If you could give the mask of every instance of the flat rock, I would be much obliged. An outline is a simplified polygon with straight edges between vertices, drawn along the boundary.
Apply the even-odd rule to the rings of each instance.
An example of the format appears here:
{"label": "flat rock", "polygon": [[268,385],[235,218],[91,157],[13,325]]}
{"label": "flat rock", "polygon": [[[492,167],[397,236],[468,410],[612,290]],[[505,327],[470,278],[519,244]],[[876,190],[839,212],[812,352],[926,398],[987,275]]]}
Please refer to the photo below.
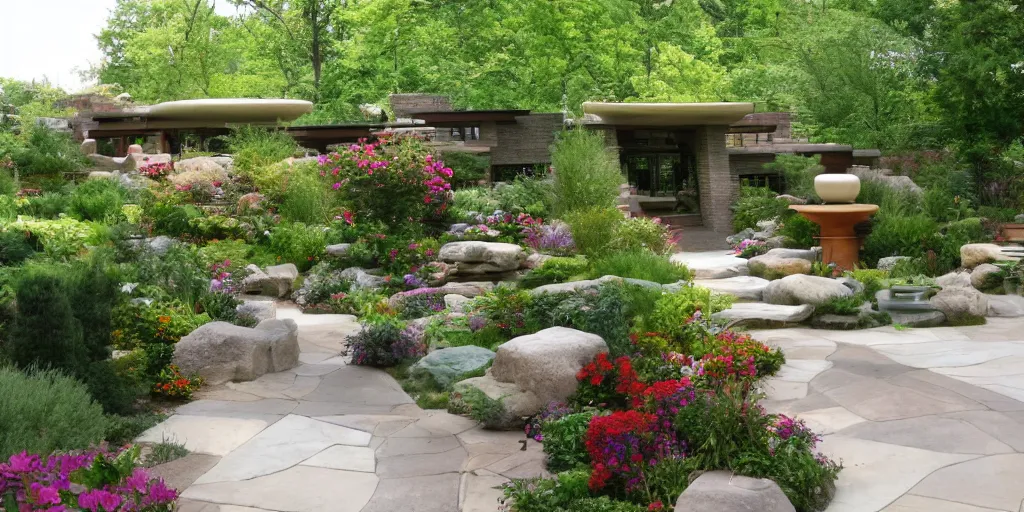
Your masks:
{"label": "flat rock", "polygon": [[334,445],[302,462],[300,465],[326,468],[331,469],[374,473],[376,468],[375,454],[373,449],[366,447]]}
{"label": "flat rock", "polygon": [[776,326],[788,324],[797,324],[806,320],[814,313],[814,307],[806,304],[797,306],[792,306],[758,303],[736,303],[730,308],[713,314],[713,319],[728,322],[739,320],[745,320],[744,325],[755,326],[761,325],[770,326]]}
{"label": "flat rock", "polygon": [[340,243],[326,246],[326,254],[331,257],[340,258],[346,256],[351,248],[351,244],[347,243]]}
{"label": "flat rock", "polygon": [[771,249],[767,253],[751,258],[748,262],[749,271],[751,275],[771,279],[800,274],[810,274],[812,267],[812,259],[805,258],[793,253],[794,249]]}
{"label": "flat rock", "polygon": [[210,384],[220,384],[231,381],[249,381],[267,373],[288,370],[298,365],[299,346],[296,323],[291,319],[281,320],[264,320],[254,328],[241,327],[225,322],[214,322],[203,325],[181,339],[175,346],[172,360],[186,375],[199,374]]}
{"label": "flat rock", "polygon": [[183,498],[209,501],[217,503],[260,508],[285,512],[320,512],[328,510],[335,512],[359,512],[370,500],[378,486],[379,478],[371,473],[344,471],[300,465],[283,469],[276,473],[247,480],[196,484],[181,493]]}
{"label": "flat rock", "polygon": [[952,418],[934,417],[918,417],[884,422],[865,422],[854,425],[841,431],[841,435],[891,444],[947,453],[976,454],[986,455],[1013,452],[1012,448],[1001,442],[967,422]]}
{"label": "flat rock", "polygon": [[173,442],[182,445],[191,452],[220,456],[226,455],[256,435],[268,426],[268,422],[256,419],[228,418],[182,415],[178,413],[146,431],[137,438],[137,442],[150,443]]}
{"label": "flat rock", "polygon": [[500,382],[489,375],[467,379],[455,384],[454,388],[456,392],[466,393],[470,388],[479,390],[493,400],[501,400],[508,414],[515,417],[525,417],[535,414],[543,409],[548,403],[539,398],[532,390],[524,390],[514,383]]}
{"label": "flat rock", "polygon": [[972,269],[981,264],[986,263],[991,263],[997,261],[1013,261],[1017,259],[1007,255],[1002,252],[1002,248],[997,244],[979,243],[977,244],[966,244],[960,248],[961,263],[964,268]]}
{"label": "flat rock", "polygon": [[707,288],[716,293],[730,295],[740,301],[761,302],[764,289],[768,286],[769,281],[758,277],[748,276],[738,276],[722,279],[700,279],[694,280],[693,285]]}
{"label": "flat rock", "polygon": [[447,474],[417,477],[385,479],[381,480],[371,500],[366,505],[361,512],[393,512],[397,511],[414,512],[459,512],[458,496],[460,477],[458,473],[447,473]]}
{"label": "flat rock", "polygon": [[702,474],[687,487],[678,498],[674,509],[681,511],[699,511],[710,510],[726,512],[795,512],[794,508],[776,483],[768,479],[758,479],[735,475],[727,471],[711,471]]}
{"label": "flat rock", "polygon": [[936,327],[945,323],[946,317],[941,311],[922,311],[918,312],[912,311],[887,311],[894,325],[903,325],[909,327]]}
{"label": "flat rock", "polygon": [[458,294],[446,294],[443,299],[446,307],[447,308],[454,311],[461,311],[464,307],[470,303],[472,299]]}
{"label": "flat rock", "polygon": [[487,366],[495,357],[495,353],[485,348],[474,346],[463,346],[435,350],[416,362],[410,369],[411,375],[429,375],[440,387],[446,387],[452,383],[459,377],[467,373],[477,371]]}
{"label": "flat rock", "polygon": [[853,291],[842,283],[833,279],[823,277],[797,274],[785,277],[769,283],[763,291],[764,301],[771,304],[786,305],[798,305],[803,304],[820,305],[836,298],[853,296]]}
{"label": "flat rock", "polygon": [[748,261],[730,254],[719,251],[712,252],[678,253],[671,256],[670,261],[676,264],[685,265],[693,274],[695,279],[719,279],[749,275]]}
{"label": "flat rock", "polygon": [[275,319],[277,314],[277,309],[275,303],[271,300],[251,300],[241,296],[242,303],[235,308],[239,316],[245,316],[250,317],[260,322],[264,320]]}
{"label": "flat rock", "polygon": [[584,365],[589,363],[600,353],[609,351],[606,342],[598,335],[563,327],[552,327],[532,334],[515,338],[499,346],[492,366],[487,373],[499,382],[515,383],[521,390],[531,390],[545,403],[568,398],[576,389],[577,383],[576,374]]}
{"label": "flat rock", "polygon": [[289,415],[272,425],[221,460],[219,464],[197,481],[197,485],[218,482],[234,482],[251,479],[278,472],[304,461],[333,445],[368,446],[372,436],[368,433],[324,422],[301,416]]}
{"label": "flat rock", "polygon": [[521,246],[513,244],[492,242],[474,241],[462,241],[445,244],[438,253],[438,259],[443,262],[454,266],[454,272],[460,274],[478,274],[508,272],[518,269],[527,257]]}
{"label": "flat rock", "polygon": [[1014,510],[1019,508],[1024,498],[1024,486],[1020,485],[1020,475],[1024,474],[1024,454],[1006,454],[986,457],[964,462],[937,470],[912,489],[912,494],[964,503],[996,510]]}
{"label": "flat rock", "polygon": [[971,272],[953,271],[936,278],[936,284],[942,288],[959,287],[971,287]]}
{"label": "flat rock", "polygon": [[298,276],[298,269],[294,264],[289,263],[281,265],[271,266],[262,271],[258,266],[250,264],[246,268],[248,275],[242,280],[241,287],[243,293],[254,293],[275,297],[286,297],[291,291],[293,283]]}
{"label": "flat rock", "polygon": [[217,464],[220,458],[212,455],[197,453],[190,453],[181,458],[149,468],[150,477],[162,478],[171,489],[183,490],[190,486],[201,476]]}

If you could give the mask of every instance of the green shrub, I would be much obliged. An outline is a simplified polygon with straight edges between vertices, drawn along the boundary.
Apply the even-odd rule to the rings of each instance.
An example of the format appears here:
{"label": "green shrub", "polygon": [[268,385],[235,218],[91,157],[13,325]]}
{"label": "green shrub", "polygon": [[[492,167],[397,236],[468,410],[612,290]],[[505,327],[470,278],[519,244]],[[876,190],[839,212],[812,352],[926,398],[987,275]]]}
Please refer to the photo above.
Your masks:
{"label": "green shrub", "polygon": [[354,364],[381,367],[395,366],[406,360],[423,355],[424,349],[420,338],[421,332],[417,332],[415,327],[406,327],[402,322],[390,320],[376,323],[366,323],[361,331],[355,335],[348,338],[349,350]]}
{"label": "green shrub", "polygon": [[733,469],[738,473],[747,476],[770,479],[778,484],[797,512],[815,512],[825,510],[835,493],[835,481],[842,466],[830,461],[823,463],[809,450],[786,443],[769,454],[762,450],[744,453],[736,457],[732,464]]}
{"label": "green shrub", "polygon": [[494,196],[498,203],[498,208],[508,213],[526,213],[535,217],[548,218],[552,213],[552,206],[555,200],[554,198],[553,181],[549,179],[517,176],[512,182],[497,184],[494,189]]}
{"label": "green shrub", "polygon": [[880,216],[874,224],[871,232],[865,239],[861,255],[865,262],[870,266],[876,266],[880,258],[899,255],[913,257],[923,257],[927,248],[936,246],[939,228],[934,220],[923,214],[909,216],[891,215]]}
{"label": "green shrub", "polygon": [[77,187],[71,194],[68,207],[68,213],[77,219],[100,222],[109,218],[113,219],[122,215],[121,209],[127,192],[114,180],[101,179],[99,180],[90,180]]}
{"label": "green shrub", "polygon": [[254,263],[261,267],[272,263],[268,261],[255,261],[261,259],[254,257],[255,247],[242,240],[218,240],[209,243],[198,250],[199,260],[203,268],[208,269],[215,264],[221,265],[227,261],[231,262],[223,271],[231,273],[236,282],[242,276],[243,269],[250,263]]}
{"label": "green shrub", "polygon": [[937,254],[939,268],[935,271],[940,275],[961,266],[960,253],[960,248],[964,245],[971,243],[988,242],[990,238],[984,227],[980,218],[968,218],[947,224],[943,230],[943,235],[940,240],[939,246],[934,249]]}
{"label": "green shrub", "polygon": [[776,198],[778,194],[769,188],[759,187],[749,187],[743,186],[740,191],[740,197],[731,207],[733,214],[733,231],[738,232],[748,228],[758,231],[757,222],[777,218],[781,219],[787,214],[789,203],[785,200]]}
{"label": "green shrub", "polygon": [[533,330],[556,326],[568,327],[597,334],[605,340],[609,347],[609,351],[615,356],[632,353],[633,349],[628,338],[631,320],[642,311],[640,307],[651,308],[656,300],[653,295],[661,296],[661,290],[636,285],[612,283],[608,283],[599,287],[596,294],[591,290],[584,290],[573,292],[541,294],[535,297],[525,311],[526,324],[535,327]]}
{"label": "green shrub", "polygon": [[34,371],[23,373],[12,368],[0,368],[0,459],[6,460],[10,455],[24,451],[45,454],[58,450],[84,449],[103,440],[107,427],[107,422],[99,405],[93,402],[84,385],[70,378],[53,371]]}
{"label": "green shrub", "polygon": [[659,255],[668,253],[675,249],[671,241],[667,226],[659,221],[641,217],[625,219],[617,225],[613,233],[613,237],[608,249],[620,251],[632,251],[647,250]]}
{"label": "green shrub", "polygon": [[56,219],[61,214],[66,212],[69,206],[70,200],[69,196],[59,192],[47,192],[40,195],[28,197],[25,204],[20,207],[21,213],[28,216],[43,219]]}
{"label": "green shrub", "polygon": [[589,266],[587,260],[581,257],[554,257],[545,261],[542,265],[527,272],[519,281],[519,286],[523,288],[534,288],[545,285],[570,281],[576,278],[584,278]]}
{"label": "green shrub", "polygon": [[135,400],[146,393],[147,389],[129,378],[118,373],[112,360],[96,361],[89,364],[79,378],[84,382],[90,394],[102,407],[104,412],[108,414],[129,414],[134,411]]}
{"label": "green shrub", "polygon": [[624,219],[622,213],[612,207],[595,207],[595,208],[573,211],[568,214],[564,220],[569,224],[576,247],[583,254],[588,256],[598,256],[606,252],[614,236],[615,231]]}
{"label": "green shrub", "polygon": [[301,223],[292,223],[288,224],[282,223],[272,229],[269,240],[270,250],[278,256],[278,263],[294,263],[301,272],[309,270],[320,258],[324,253],[326,245],[326,231],[322,226],[308,225]]}
{"label": "green shrub", "polygon": [[791,248],[809,248],[817,245],[816,237],[820,234],[820,228],[817,224],[802,216],[794,212],[785,217],[782,224],[776,232],[776,236],[783,236],[785,239],[785,246]]}
{"label": "green shrub", "polygon": [[127,444],[133,442],[137,437],[150,428],[158,424],[166,418],[163,415],[149,412],[127,416],[111,415],[107,416],[108,424],[106,431],[104,435],[104,439],[111,444],[117,446]]}
{"label": "green shrub", "polygon": [[12,221],[18,216],[18,207],[14,198],[6,195],[0,195],[0,222],[7,222]]}
{"label": "green shrub", "polygon": [[19,276],[14,286],[17,307],[7,346],[8,357],[16,366],[25,369],[36,366],[47,369],[61,370],[71,375],[82,375],[88,365],[88,351],[83,340],[82,325],[75,316],[65,279],[58,268],[50,267],[31,267]]}
{"label": "green shrub", "polygon": [[259,185],[259,175],[263,169],[279,162],[294,155],[298,148],[294,140],[288,133],[282,130],[271,130],[261,127],[242,125],[232,132],[227,141],[233,156],[233,163],[235,171],[240,175],[251,179]]}
{"label": "green shrub", "polygon": [[[686,328],[686,322],[698,309],[704,315],[709,315],[728,308],[732,304],[733,300],[731,296],[714,294],[706,288],[695,286],[684,286],[675,292],[662,295],[655,304],[653,310],[645,314],[642,321],[644,331],[661,333],[682,341]],[[684,350],[683,353],[692,353],[692,350]]]}
{"label": "green shrub", "polygon": [[[590,474],[589,468],[560,473],[551,479],[536,478],[530,479],[516,479],[504,488],[505,506],[512,505],[509,509],[518,512],[548,512],[568,510],[576,504],[592,505],[594,500],[590,499],[590,493],[588,485]],[[581,512],[601,510],[597,508],[575,508]],[[602,505],[613,503],[606,499],[602,500]],[[603,509],[609,511],[616,509]]]}
{"label": "green shrub", "polygon": [[456,220],[465,221],[474,221],[470,217],[470,213],[482,214],[486,215],[492,213],[496,210],[501,209],[500,204],[496,198],[492,189],[485,187],[474,187],[456,190],[454,193],[454,200],[452,204],[452,215]]}
{"label": "green shrub", "polygon": [[820,164],[820,156],[807,157],[785,154],[778,154],[772,163],[765,164],[765,169],[776,172],[784,178],[786,192],[791,195],[804,198],[816,198],[814,191],[814,178],[825,170]]}
{"label": "green shrub", "polygon": [[[6,169],[0,167],[0,196],[14,196],[18,191],[18,185],[16,182],[12,173]],[[0,164],[4,158],[0,155]]]}
{"label": "green shrub", "polygon": [[144,210],[143,217],[151,227],[153,235],[166,235],[174,237],[182,237],[192,234],[193,228],[191,220],[203,217],[203,211],[192,205],[177,205],[160,202],[147,201],[143,205]]}
{"label": "green shrub", "polygon": [[543,439],[543,449],[547,456],[547,466],[550,472],[559,472],[573,469],[589,464],[589,458],[584,442],[584,437],[591,419],[594,415],[594,412],[583,412],[568,415],[552,421],[546,422],[542,425]]}
{"label": "green shrub", "polygon": [[597,211],[612,207],[619,192],[619,186],[623,181],[618,161],[609,150],[601,133],[583,129],[562,132],[552,149],[552,164],[555,170],[554,192],[557,199],[556,204],[557,212],[564,217],[567,213],[583,211]]}
{"label": "green shrub", "polygon": [[212,321],[223,321],[233,323],[238,322],[237,306],[243,303],[230,293],[216,292],[203,294],[198,303],[202,312],[207,314]]}
{"label": "green shrub", "polygon": [[288,221],[309,224],[325,224],[330,220],[333,200],[336,195],[332,193],[331,189],[323,185],[314,171],[303,169],[303,172],[295,172],[288,178],[283,201],[278,212]]}
{"label": "green shrub", "polygon": [[85,167],[89,161],[80,151],[80,146],[69,133],[59,132],[38,124],[32,123],[25,134],[25,146],[16,150],[10,155],[22,175],[45,174],[51,175],[60,173],[77,171]]}
{"label": "green shrub", "polygon": [[490,171],[490,158],[487,156],[482,156],[464,152],[456,151],[442,153],[441,158],[448,167],[452,169],[453,173],[451,180],[454,187],[460,187],[475,186],[481,181],[487,178]]}
{"label": "green shrub", "polygon": [[889,272],[884,270],[872,269],[857,269],[855,270],[846,272],[847,276],[852,278],[863,284],[865,288],[864,295],[867,299],[873,301],[876,293],[881,290],[887,288],[887,281],[889,277]]}
{"label": "green shrub", "polygon": [[507,428],[517,421],[512,418],[504,405],[502,398],[497,399],[493,399],[488,396],[481,390],[474,388],[470,388],[461,394],[462,401],[469,407],[469,416],[476,421],[482,424],[484,428],[491,429],[502,429]]}
{"label": "green shrub", "polygon": [[0,231],[0,265],[16,265],[32,256],[35,252],[24,232],[17,230],[12,230],[8,231]]}
{"label": "green shrub", "polygon": [[814,313],[817,315],[829,314],[842,315],[857,315],[860,311],[860,307],[865,301],[864,296],[858,295],[843,297],[835,297],[815,307]]}
{"label": "green shrub", "polygon": [[872,180],[864,180],[861,185],[861,190],[857,199],[857,203],[868,204],[875,204],[879,206],[879,217],[890,216],[910,216],[922,213],[921,196],[916,193],[901,189],[896,189],[884,182]]}
{"label": "green shrub", "polygon": [[681,280],[686,281],[691,280],[691,275],[687,267],[670,262],[667,257],[642,250],[634,250],[609,253],[594,260],[590,273],[591,278],[603,277],[607,275],[651,281],[662,284],[674,283]]}
{"label": "green shrub", "polygon": [[204,266],[195,248],[187,244],[173,244],[162,256],[149,251],[145,252],[136,262],[135,275],[129,277],[141,287],[145,287],[149,298],[160,299],[176,299],[188,304],[194,304],[208,291],[210,284],[210,273],[208,268]]}

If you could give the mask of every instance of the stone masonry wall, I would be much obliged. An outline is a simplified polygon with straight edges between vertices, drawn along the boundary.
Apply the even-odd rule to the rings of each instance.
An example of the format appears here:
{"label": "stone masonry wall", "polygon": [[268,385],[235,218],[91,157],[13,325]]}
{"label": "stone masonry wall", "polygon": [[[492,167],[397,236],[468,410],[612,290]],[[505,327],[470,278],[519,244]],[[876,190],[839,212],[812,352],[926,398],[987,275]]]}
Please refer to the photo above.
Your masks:
{"label": "stone masonry wall", "polygon": [[716,232],[731,232],[731,212],[729,208],[738,192],[738,181],[730,171],[729,157],[726,147],[726,126],[704,126],[697,129],[696,138],[696,147],[701,213],[704,226]]}
{"label": "stone masonry wall", "polygon": [[432,112],[451,111],[452,107],[448,97],[441,95],[419,94],[390,94],[389,100],[393,113],[396,119],[405,119],[409,118],[414,114],[424,112]]}
{"label": "stone masonry wall", "polygon": [[507,165],[545,164],[551,162],[550,147],[554,141],[556,133],[562,130],[564,116],[560,113],[543,113],[516,117],[516,123],[497,124],[497,146],[491,150],[491,163],[496,166]]}

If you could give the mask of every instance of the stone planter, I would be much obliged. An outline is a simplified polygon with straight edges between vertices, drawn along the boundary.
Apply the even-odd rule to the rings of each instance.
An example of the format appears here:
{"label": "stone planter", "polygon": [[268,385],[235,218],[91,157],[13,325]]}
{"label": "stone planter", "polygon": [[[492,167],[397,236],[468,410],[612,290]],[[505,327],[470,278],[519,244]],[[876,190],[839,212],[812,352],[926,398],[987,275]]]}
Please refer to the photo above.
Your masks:
{"label": "stone planter", "polygon": [[1024,241],[1024,224],[1012,223],[1014,224],[1002,224],[1000,227],[1000,234],[1006,241],[1019,242]]}
{"label": "stone planter", "polygon": [[853,203],[858,195],[860,190],[860,181],[857,176],[848,174],[821,174],[815,177],[814,183],[815,191],[824,203]]}

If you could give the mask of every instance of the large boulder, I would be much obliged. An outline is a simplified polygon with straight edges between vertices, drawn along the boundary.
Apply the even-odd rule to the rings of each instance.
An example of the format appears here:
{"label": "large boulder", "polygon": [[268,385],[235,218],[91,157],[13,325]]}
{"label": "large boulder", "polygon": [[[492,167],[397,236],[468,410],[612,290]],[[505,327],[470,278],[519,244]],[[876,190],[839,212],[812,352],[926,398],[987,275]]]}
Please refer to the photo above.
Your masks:
{"label": "large boulder", "polygon": [[387,282],[385,277],[373,274],[362,268],[358,267],[352,267],[342,270],[338,275],[339,279],[350,281],[352,284],[352,290],[358,290],[362,289],[369,290],[376,290],[384,286]]}
{"label": "large boulder", "polygon": [[246,381],[253,380],[267,373],[285,371],[298,365],[299,348],[297,327],[293,319],[279,320],[264,320],[254,328],[241,327],[225,322],[214,322],[203,325],[179,341],[175,346],[172,361],[185,374],[198,374],[210,384],[219,384],[231,381]]}
{"label": "large boulder", "polygon": [[538,413],[548,402],[565,400],[575,392],[577,385],[576,375],[583,366],[593,360],[597,354],[608,351],[607,344],[600,336],[564,327],[552,327],[533,334],[515,338],[499,346],[493,365],[484,376],[459,383],[463,389],[467,386],[475,387],[495,399],[502,398],[507,411],[514,416],[528,416]]}
{"label": "large boulder", "polygon": [[753,478],[735,475],[727,471],[710,471],[702,474],[691,483],[680,495],[675,505],[675,510],[680,512],[701,511],[724,512],[795,512],[795,508],[775,482],[764,478]]}
{"label": "large boulder", "polygon": [[339,244],[326,245],[326,253],[328,257],[338,258],[342,258],[346,256],[351,248],[352,244],[348,243],[339,243]]}
{"label": "large boulder", "polygon": [[210,157],[193,157],[195,158],[184,159],[175,163],[174,170],[175,174],[193,172],[200,172],[222,174],[226,176],[226,169]]}
{"label": "large boulder", "polygon": [[236,306],[236,311],[239,317],[247,317],[253,319],[257,322],[276,318],[276,304],[271,300],[245,300],[243,297],[243,302]]}
{"label": "large boulder", "polygon": [[960,272],[954,271],[936,278],[936,283],[940,288],[961,287],[971,287],[972,285],[970,272]]}
{"label": "large boulder", "polygon": [[121,169],[123,163],[118,159],[98,154],[90,154],[86,156],[90,160],[89,168],[94,171],[103,171],[110,172]]}
{"label": "large boulder", "polygon": [[966,244],[960,248],[961,262],[962,266],[966,268],[971,269],[983,263],[989,263],[997,261],[1012,261],[1017,259],[1003,253],[1001,247],[995,244],[978,243],[976,244]]}
{"label": "large boulder", "polygon": [[892,175],[890,170],[877,169],[873,169],[867,166],[854,166],[848,170],[849,174],[853,174],[863,181],[873,181],[881,183],[894,190],[909,192],[918,195],[923,195],[923,190],[907,176],[897,175]]}
{"label": "large boulder", "polygon": [[562,283],[556,283],[535,288],[531,290],[531,294],[536,295],[541,295],[551,293],[565,293],[588,289],[595,289],[609,283],[624,284],[629,284],[651,288],[661,288],[663,285],[651,281],[607,275],[597,279],[573,281]]}
{"label": "large boulder", "polygon": [[747,266],[751,275],[768,279],[776,279],[787,276],[801,274],[810,274],[812,265],[816,258],[816,253],[812,250],[806,250],[778,248],[770,250],[766,253],[749,259]]}
{"label": "large boulder", "polygon": [[461,376],[471,372],[476,372],[487,366],[495,357],[495,353],[483,347],[468,345],[459,347],[445,348],[434,351],[418,361],[409,369],[412,376],[429,375],[439,386],[446,387]]}
{"label": "large boulder", "polygon": [[739,276],[744,276],[749,274],[747,259],[739,258],[732,254],[728,254],[724,253],[676,253],[669,258],[672,263],[686,266],[692,273],[695,279],[720,279]]}
{"label": "large boulder", "polygon": [[89,138],[88,139],[84,139],[80,146],[81,153],[85,155],[89,155],[96,154],[98,150],[97,147],[97,140]]}
{"label": "large boulder", "polygon": [[123,170],[130,171],[137,170],[142,167],[158,163],[172,163],[172,158],[170,154],[163,153],[161,154],[146,154],[139,152],[134,153],[130,152],[124,160],[123,166]]}
{"label": "large boulder", "polygon": [[492,242],[474,241],[450,242],[442,246],[438,254],[439,260],[452,266],[454,274],[465,275],[479,275],[493,273],[502,273],[516,270],[525,262],[526,256],[521,246],[513,244]]}
{"label": "large boulder", "polygon": [[702,279],[694,280],[693,285],[710,289],[711,291],[719,294],[730,295],[734,297],[739,301],[743,301],[758,302],[762,300],[764,289],[769,285],[770,281],[758,277],[750,276],[738,276],[722,279]]}
{"label": "large boulder", "polygon": [[983,263],[974,268],[970,274],[971,285],[975,288],[981,290],[988,290],[997,288],[1002,286],[1003,277],[1004,271],[997,266],[987,263]]}
{"label": "large boulder", "polygon": [[242,293],[255,294],[276,297],[285,297],[290,293],[293,283],[298,276],[298,269],[294,264],[289,263],[281,265],[271,266],[262,271],[258,266],[250,264],[246,268],[248,274],[241,283]]}
{"label": "large boulder", "polygon": [[774,327],[798,324],[810,318],[814,311],[814,307],[810,305],[789,306],[760,303],[735,303],[728,309],[713,313],[712,318],[717,321],[726,322],[741,321],[744,326],[757,327],[761,326]]}
{"label": "large boulder", "polygon": [[983,322],[983,318],[988,314],[989,302],[985,295],[972,287],[953,286],[944,288],[929,300],[932,306],[937,310],[942,312],[951,323],[958,324],[970,324]]}
{"label": "large boulder", "polygon": [[879,259],[877,265],[877,269],[881,270],[890,271],[900,262],[906,260],[910,260],[911,258],[907,256],[893,256],[889,257],[884,257]]}
{"label": "large boulder", "polygon": [[763,299],[766,303],[781,305],[793,305],[808,304],[817,306],[836,298],[853,296],[853,290],[837,280],[823,277],[804,275],[792,275],[769,283],[763,291]]}

